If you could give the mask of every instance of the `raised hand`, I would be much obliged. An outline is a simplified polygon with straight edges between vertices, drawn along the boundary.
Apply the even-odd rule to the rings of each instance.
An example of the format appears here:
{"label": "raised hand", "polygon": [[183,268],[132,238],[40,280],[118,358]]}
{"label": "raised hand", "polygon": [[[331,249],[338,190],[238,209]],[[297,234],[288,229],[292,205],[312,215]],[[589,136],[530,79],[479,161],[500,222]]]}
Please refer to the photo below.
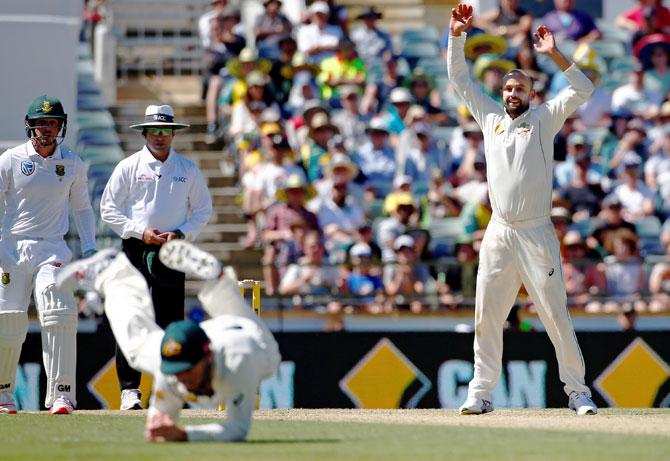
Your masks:
{"label": "raised hand", "polygon": [[545,25],[540,25],[537,29],[535,33],[533,34],[535,38],[539,43],[535,43],[534,47],[537,52],[543,54],[550,54],[556,51],[556,46],[554,37],[552,31]]}
{"label": "raised hand", "polygon": [[470,29],[473,17],[473,7],[467,4],[462,3],[451,9],[450,30],[452,36],[460,36],[462,32],[466,32]]}

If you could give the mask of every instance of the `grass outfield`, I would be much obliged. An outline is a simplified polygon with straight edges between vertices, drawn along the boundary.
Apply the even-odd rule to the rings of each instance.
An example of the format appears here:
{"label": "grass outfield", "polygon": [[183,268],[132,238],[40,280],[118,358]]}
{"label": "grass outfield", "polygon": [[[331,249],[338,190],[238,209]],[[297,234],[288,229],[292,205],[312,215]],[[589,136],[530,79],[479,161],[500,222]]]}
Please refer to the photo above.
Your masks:
{"label": "grass outfield", "polygon": [[[81,411],[72,416],[53,416],[43,413],[30,413],[0,417],[0,442],[2,446],[1,460],[181,460],[342,460],[497,460],[668,460],[670,451],[670,410],[605,410],[596,416],[578,417],[567,410],[498,410],[490,415],[459,417],[454,410],[363,411],[359,410],[283,410],[259,412],[247,442],[230,444],[212,443],[189,443],[149,444],[142,440],[144,415],[136,413],[130,415],[117,412]],[[182,420],[189,423],[212,422],[214,412],[188,411]]]}

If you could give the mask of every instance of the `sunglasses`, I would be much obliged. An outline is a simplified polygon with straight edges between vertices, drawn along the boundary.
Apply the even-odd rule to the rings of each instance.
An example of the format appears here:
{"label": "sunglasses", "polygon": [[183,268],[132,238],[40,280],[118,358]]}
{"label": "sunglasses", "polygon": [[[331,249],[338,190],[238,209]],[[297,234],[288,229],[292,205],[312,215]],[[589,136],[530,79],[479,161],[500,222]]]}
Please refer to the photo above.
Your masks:
{"label": "sunglasses", "polygon": [[172,128],[156,128],[148,127],[150,128],[146,128],[148,134],[161,135],[170,135],[174,132]]}

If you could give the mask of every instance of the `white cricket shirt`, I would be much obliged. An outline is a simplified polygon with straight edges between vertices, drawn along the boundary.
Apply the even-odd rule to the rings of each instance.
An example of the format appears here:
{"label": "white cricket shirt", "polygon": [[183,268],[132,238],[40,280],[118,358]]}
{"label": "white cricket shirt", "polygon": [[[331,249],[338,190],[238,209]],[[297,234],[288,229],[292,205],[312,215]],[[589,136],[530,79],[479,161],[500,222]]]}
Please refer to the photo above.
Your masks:
{"label": "white cricket shirt", "polygon": [[102,219],[123,239],[134,237],[142,240],[145,227],[155,227],[162,231],[172,231],[179,230],[184,233],[186,239],[193,240],[207,223],[212,213],[212,203],[205,179],[200,171],[194,163],[172,149],[165,162],[158,161],[146,147],[121,161],[114,170],[103,192],[100,205]]}
{"label": "white cricket shirt", "polygon": [[196,404],[205,408],[215,408],[224,403],[226,407],[226,420],[221,423],[185,426],[189,441],[215,440],[220,441],[239,441],[245,438],[250,428],[253,414],[256,404],[256,392],[261,381],[274,373],[278,364],[279,358],[277,345],[273,338],[260,327],[255,320],[233,315],[222,315],[201,323],[202,327],[211,341],[211,349],[214,355],[212,385],[213,393],[212,397],[191,395],[175,376],[165,375],[159,372],[154,375],[154,386],[149,413],[156,411],[167,414],[176,422],[184,402]]}
{"label": "white cricket shirt", "polygon": [[464,55],[465,34],[455,37],[450,35],[448,49],[448,68],[449,78],[483,132],[487,165],[487,176],[490,199],[494,215],[509,223],[521,222],[549,216],[551,208],[553,145],[554,138],[563,125],[567,117],[589,98],[594,89],[590,80],[573,63],[564,73],[571,84],[554,98],[537,107],[532,107],[519,117],[512,119],[501,105],[482,92],[479,84],[471,79]]}
{"label": "white cricket shirt", "polygon": [[[2,228],[3,238],[10,236],[29,238],[61,238],[69,231],[69,207],[76,213],[80,212],[93,213],[88,192],[88,186],[85,163],[77,155],[64,146],[58,146],[50,157],[44,158],[36,152],[31,140],[16,147],[7,150],[0,157],[0,193],[4,202],[5,211]],[[92,224],[88,223],[79,230],[83,250],[95,249],[95,236],[94,219]]]}

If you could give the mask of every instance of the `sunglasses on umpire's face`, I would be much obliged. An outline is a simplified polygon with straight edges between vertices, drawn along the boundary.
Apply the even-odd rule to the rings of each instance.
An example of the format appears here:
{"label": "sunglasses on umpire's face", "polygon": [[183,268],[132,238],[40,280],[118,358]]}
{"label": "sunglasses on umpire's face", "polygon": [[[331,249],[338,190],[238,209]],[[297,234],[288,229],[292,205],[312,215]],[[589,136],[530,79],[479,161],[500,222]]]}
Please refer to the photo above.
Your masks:
{"label": "sunglasses on umpire's face", "polygon": [[147,134],[160,135],[172,135],[173,133],[173,129],[171,128],[167,128],[148,127],[146,130]]}

